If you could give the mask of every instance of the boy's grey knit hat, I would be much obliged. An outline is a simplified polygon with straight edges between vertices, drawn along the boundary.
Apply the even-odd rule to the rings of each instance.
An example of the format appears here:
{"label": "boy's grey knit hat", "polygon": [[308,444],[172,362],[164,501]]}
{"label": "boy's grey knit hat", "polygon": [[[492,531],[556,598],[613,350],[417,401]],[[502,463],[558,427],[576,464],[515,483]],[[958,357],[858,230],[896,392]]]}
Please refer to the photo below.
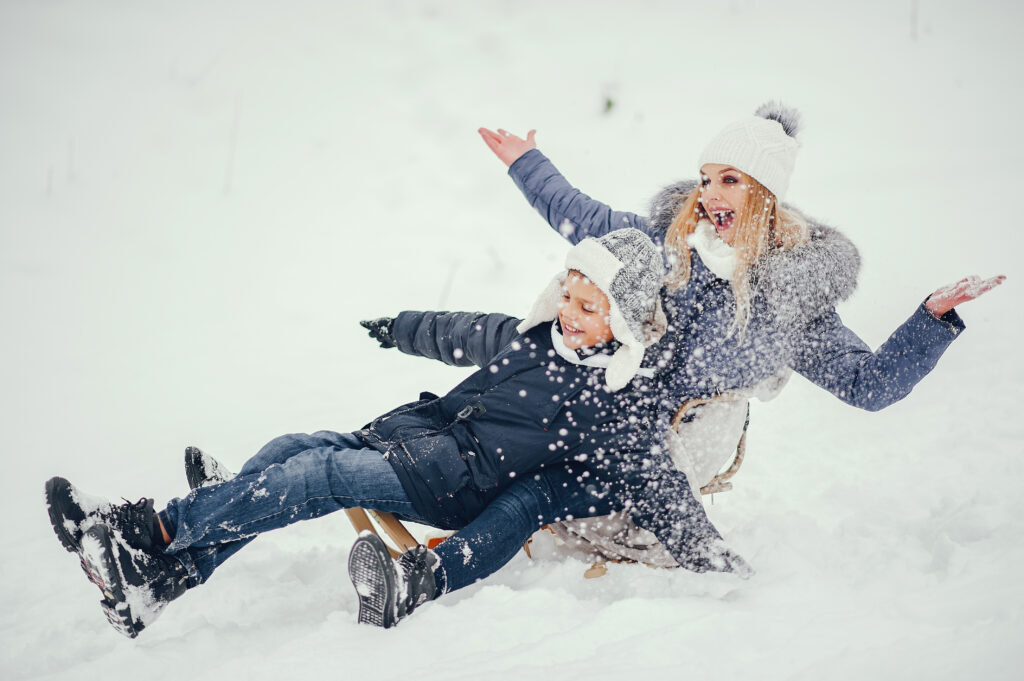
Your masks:
{"label": "boy's grey knit hat", "polygon": [[611,304],[620,314],[634,337],[641,342],[647,335],[645,327],[653,318],[664,276],[664,260],[650,238],[639,230],[630,228],[613,231],[596,239],[585,239],[569,252],[566,259],[566,268],[579,271],[596,284],[608,297]]}
{"label": "boy's grey knit hat", "polygon": [[645,348],[659,340],[665,331],[666,321],[659,298],[665,272],[663,256],[648,236],[633,227],[613,231],[598,238],[585,238],[569,250],[565,263],[566,271],[559,274],[543,292],[526,319],[517,328],[522,332],[542,322],[555,319],[567,270],[576,270],[588,278],[609,298],[609,322],[612,333],[621,346],[614,354],[606,371],[606,382],[610,390],[618,390],[631,380],[641,365]]}

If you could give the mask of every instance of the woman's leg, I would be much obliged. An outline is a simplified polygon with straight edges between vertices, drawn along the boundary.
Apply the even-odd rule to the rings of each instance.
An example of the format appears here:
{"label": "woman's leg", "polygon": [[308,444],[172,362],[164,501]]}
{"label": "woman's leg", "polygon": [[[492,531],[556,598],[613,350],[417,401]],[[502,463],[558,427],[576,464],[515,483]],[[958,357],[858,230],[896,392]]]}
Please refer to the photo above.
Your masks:
{"label": "woman's leg", "polygon": [[473,521],[434,549],[440,561],[435,573],[438,594],[456,590],[487,577],[507,563],[518,551],[532,534],[546,524],[566,519],[607,515],[614,510],[608,495],[599,495],[595,485],[581,483],[575,473],[563,468],[544,471],[515,483],[496,499]]}
{"label": "woman's leg", "polygon": [[[173,539],[165,551],[179,559],[188,570],[190,587],[205,582],[216,568],[259,534],[303,520],[315,518],[340,509],[361,506],[415,517],[415,509],[390,464],[375,450],[364,448],[359,440],[349,435],[317,433],[313,435],[294,435],[276,439],[263,448],[236,477],[223,483],[193,490],[187,497],[171,500],[161,517]],[[269,464],[256,471],[256,461]]]}

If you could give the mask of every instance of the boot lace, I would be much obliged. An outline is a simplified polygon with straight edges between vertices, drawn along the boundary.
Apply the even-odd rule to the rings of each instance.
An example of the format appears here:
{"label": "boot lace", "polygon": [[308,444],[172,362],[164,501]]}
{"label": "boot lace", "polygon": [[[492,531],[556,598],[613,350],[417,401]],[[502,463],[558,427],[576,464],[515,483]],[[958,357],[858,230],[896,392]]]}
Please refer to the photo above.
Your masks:
{"label": "boot lace", "polygon": [[131,543],[139,548],[148,548],[155,542],[159,542],[162,538],[156,519],[153,499],[141,498],[136,503],[122,497],[125,503],[117,506],[111,505],[109,512],[110,521]]}
{"label": "boot lace", "polygon": [[436,561],[431,552],[422,544],[399,556],[398,563],[406,583],[405,595],[399,608],[400,617],[406,615],[423,603],[434,598],[434,572]]}

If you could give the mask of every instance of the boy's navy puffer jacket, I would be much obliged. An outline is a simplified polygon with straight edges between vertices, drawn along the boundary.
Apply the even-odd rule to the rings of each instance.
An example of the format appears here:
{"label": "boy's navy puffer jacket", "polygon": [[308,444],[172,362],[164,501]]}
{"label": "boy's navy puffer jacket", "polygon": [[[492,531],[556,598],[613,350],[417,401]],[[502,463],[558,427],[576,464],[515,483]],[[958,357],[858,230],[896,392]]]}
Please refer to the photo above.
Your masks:
{"label": "boy's navy puffer jacket", "polygon": [[[598,414],[592,426],[587,424],[595,416],[594,410],[568,406],[559,413],[576,413],[568,425],[557,425],[558,440],[582,443],[572,447],[573,456],[557,455],[542,462],[535,456],[525,457],[526,449],[512,462],[520,472],[530,471],[530,466],[556,468],[567,486],[580,485],[602,496],[609,495],[616,510],[627,510],[637,524],[653,532],[682,567],[693,570],[723,569],[709,558],[708,546],[722,538],[691,491],[686,475],[676,468],[664,448],[652,447],[657,431],[652,422],[656,397],[649,380],[635,378],[631,386],[613,394],[601,393],[601,402],[613,402],[607,414]],[[403,353],[430,358],[455,366],[490,366],[492,357],[501,366],[502,349],[515,339],[519,319],[498,313],[440,312],[403,312],[395,319],[394,334],[397,347]],[[513,481],[507,477],[491,487],[472,493],[473,485],[467,485],[452,498],[423,498],[424,518],[434,518],[430,507],[441,502],[466,516],[448,524],[449,528],[462,526]],[[419,472],[415,466],[399,465],[400,459],[391,455],[390,459],[407,487],[416,486]],[[534,422],[527,422],[511,434],[522,438],[534,429]],[[549,324],[533,328],[534,333],[550,339]],[[408,447],[423,454],[423,448],[406,441]],[[436,459],[436,452],[422,457],[423,462]],[[518,428],[509,421],[507,428]]]}
{"label": "boy's navy puffer jacket", "polygon": [[[614,394],[605,389],[603,370],[571,363],[554,352],[549,321],[513,337],[515,319],[491,314],[492,333],[453,333],[452,322],[466,323],[466,316],[437,313],[404,312],[395,320],[394,333],[399,349],[461,365],[475,364],[482,367],[441,398],[425,392],[419,400],[387,413],[356,433],[367,445],[381,452],[394,468],[422,519],[439,528],[458,529],[473,519],[520,475],[557,461],[604,456],[606,450],[646,452],[650,445],[651,424],[656,408],[646,396],[651,380],[641,377]],[[466,338],[463,348],[446,347],[451,338]]]}

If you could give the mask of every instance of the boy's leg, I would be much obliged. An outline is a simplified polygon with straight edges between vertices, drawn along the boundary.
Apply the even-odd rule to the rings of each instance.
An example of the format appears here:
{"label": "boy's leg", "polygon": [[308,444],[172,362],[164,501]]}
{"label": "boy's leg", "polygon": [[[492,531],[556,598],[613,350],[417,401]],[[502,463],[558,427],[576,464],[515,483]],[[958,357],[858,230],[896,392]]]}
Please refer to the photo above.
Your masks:
{"label": "boy's leg", "polygon": [[568,469],[543,472],[514,484],[493,501],[478,517],[432,551],[420,546],[400,556],[396,565],[379,537],[369,534],[358,537],[350,553],[349,574],[359,598],[359,622],[385,627],[392,627],[423,603],[484,578],[499,569],[515,555],[532,533],[547,523],[572,517],[579,518],[606,514],[612,511],[610,502],[597,496],[595,486],[581,483]]}
{"label": "boy's leg", "polygon": [[[46,482],[47,505],[56,535],[68,550],[77,553],[86,575],[103,593],[102,605],[110,622],[121,632],[133,638],[154,620],[166,604],[180,596],[188,588],[204,582],[218,565],[260,532],[357,504],[412,516],[416,512],[391,467],[375,450],[357,448],[362,444],[352,436],[319,435],[289,440],[324,445],[298,453],[279,446],[277,453],[288,452],[283,463],[275,463],[258,473],[237,477],[222,484],[195,490],[189,497],[172,501],[159,523],[150,498],[119,506],[88,496],[60,477]],[[165,548],[160,527],[177,537]]]}
{"label": "boy's leg", "polygon": [[311,449],[326,447],[333,447],[345,449],[361,449],[366,447],[360,440],[350,433],[339,433],[331,431],[320,431],[310,434],[299,433],[285,435],[274,438],[265,445],[241,467],[237,475],[246,475],[257,473],[274,464],[282,464],[291,457]]}
{"label": "boy's leg", "polygon": [[[165,551],[176,557],[188,568],[191,586],[205,582],[216,568],[258,534],[302,520],[312,519],[340,509],[359,506],[416,517],[416,512],[392,467],[377,450],[367,449],[353,436],[317,433],[311,436],[286,436],[273,441],[256,458],[269,452],[283,460],[256,472],[241,473],[227,482],[197,489],[184,498],[172,500],[160,515],[173,539]],[[318,445],[300,452],[295,449],[302,444]]]}
{"label": "boy's leg", "polygon": [[565,469],[550,469],[519,481],[509,488],[468,525],[443,542],[435,550],[440,562],[436,572],[437,594],[456,590],[489,576],[511,560],[530,536],[544,525],[570,518],[582,518],[606,515],[615,510],[607,494],[599,496],[596,487],[580,483],[576,475]]}

